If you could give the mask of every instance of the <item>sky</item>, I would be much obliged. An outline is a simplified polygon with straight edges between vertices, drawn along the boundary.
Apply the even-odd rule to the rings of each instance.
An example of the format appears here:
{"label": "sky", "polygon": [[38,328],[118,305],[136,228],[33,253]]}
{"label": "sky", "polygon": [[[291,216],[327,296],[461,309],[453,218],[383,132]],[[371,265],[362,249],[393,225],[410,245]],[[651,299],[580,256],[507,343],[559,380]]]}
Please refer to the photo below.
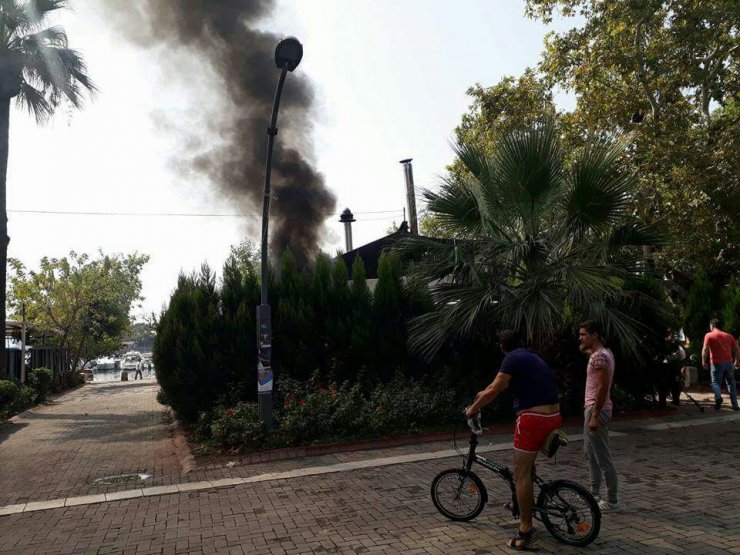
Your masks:
{"label": "sky", "polygon": [[[97,0],[71,0],[72,8],[52,20],[66,29],[72,47],[82,53],[100,93],[80,111],[62,108],[51,122],[42,127],[18,107],[12,111],[8,178],[9,254],[34,269],[42,256],[61,257],[70,252],[145,253],[151,257],[142,274],[144,300],[134,313],[159,312],[168,301],[179,273],[195,271],[204,261],[219,271],[232,245],[247,237],[258,241],[259,216],[252,208],[231,205],[206,183],[190,179],[174,162],[184,147],[182,138],[159,124],[199,109],[190,93],[198,82],[198,66],[172,67],[154,53],[133,46],[122,37]],[[325,223],[323,250],[331,254],[344,247],[344,232],[338,214],[347,207],[354,212],[353,236],[355,248],[385,235],[389,226],[402,222],[406,188],[400,159],[412,158],[416,188],[435,188],[452,158],[449,140],[471,101],[465,91],[476,83],[488,86],[537,64],[547,31],[568,29],[574,23],[556,19],[551,26],[524,18],[524,3],[517,0],[278,0],[275,11],[259,26],[276,34],[297,36],[304,45],[304,58],[297,69],[311,80],[316,94],[311,145],[306,153],[337,198],[337,214]],[[50,212],[122,213],[127,215],[54,214]],[[195,214],[212,216],[176,216],[163,214]],[[569,98],[560,96],[561,105],[568,105]]]}

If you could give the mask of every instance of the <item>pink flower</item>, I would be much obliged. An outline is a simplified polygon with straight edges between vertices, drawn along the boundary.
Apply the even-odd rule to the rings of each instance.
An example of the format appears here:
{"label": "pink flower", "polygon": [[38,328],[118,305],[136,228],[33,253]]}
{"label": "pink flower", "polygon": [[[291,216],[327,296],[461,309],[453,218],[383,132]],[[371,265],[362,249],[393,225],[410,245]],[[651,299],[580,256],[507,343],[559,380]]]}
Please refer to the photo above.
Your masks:
{"label": "pink flower", "polygon": [[290,400],[288,399],[286,399],[284,403],[284,404],[286,407],[290,405]]}
{"label": "pink flower", "polygon": [[305,405],[305,400],[300,400],[299,403],[301,406]]}
{"label": "pink flower", "polygon": [[227,416],[232,417],[234,413],[234,412],[232,408],[228,408],[225,412]]}

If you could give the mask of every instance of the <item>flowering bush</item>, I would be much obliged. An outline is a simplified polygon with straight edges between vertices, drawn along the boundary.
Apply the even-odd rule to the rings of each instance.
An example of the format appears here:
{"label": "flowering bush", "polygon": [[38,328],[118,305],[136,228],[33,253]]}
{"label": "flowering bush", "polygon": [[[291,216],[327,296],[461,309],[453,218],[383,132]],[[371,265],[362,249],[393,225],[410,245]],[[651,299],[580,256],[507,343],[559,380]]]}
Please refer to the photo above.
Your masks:
{"label": "flowering bush", "polygon": [[[449,423],[458,411],[452,391],[438,391],[418,383],[410,383],[399,377],[388,385],[379,384],[365,395],[359,385],[322,383],[315,378],[306,383],[285,379],[280,381],[280,388],[275,397],[275,430],[269,444],[273,446],[295,446],[341,438],[358,438],[416,432]],[[267,445],[255,404],[239,404],[232,407],[221,407],[210,413],[202,413],[198,427],[201,434],[208,436],[216,443],[225,447],[259,448]]]}
{"label": "flowering bush", "polygon": [[401,377],[397,377],[394,381],[388,384],[381,384],[372,391],[369,401],[370,409],[368,423],[371,430],[378,433],[398,432],[414,433],[433,425],[451,421],[456,411],[454,391],[450,390],[446,391],[437,391],[424,386],[418,383],[406,384]]}
{"label": "flowering bush", "polygon": [[320,384],[303,387],[292,381],[281,385],[282,397],[283,401],[277,415],[278,427],[277,434],[279,442],[286,445],[299,445],[322,439],[360,435],[366,429],[366,400],[363,396],[359,385],[338,387],[334,384]]}
{"label": "flowering bush", "polygon": [[260,448],[264,443],[265,439],[262,422],[259,418],[256,403],[239,403],[232,407],[218,407],[210,415],[206,413],[201,414],[199,430],[208,434],[218,445],[231,447],[237,446],[252,449]]}

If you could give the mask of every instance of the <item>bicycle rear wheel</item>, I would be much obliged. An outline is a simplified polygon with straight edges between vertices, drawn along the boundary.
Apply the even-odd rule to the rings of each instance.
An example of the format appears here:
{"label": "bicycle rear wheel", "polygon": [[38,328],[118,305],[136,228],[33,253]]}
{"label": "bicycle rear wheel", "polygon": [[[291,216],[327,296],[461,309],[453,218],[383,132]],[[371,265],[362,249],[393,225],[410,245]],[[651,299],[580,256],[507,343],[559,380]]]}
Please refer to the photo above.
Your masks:
{"label": "bicycle rear wheel", "polygon": [[468,521],[478,516],[483,509],[487,499],[487,493],[484,485],[478,476],[471,472],[456,468],[443,471],[434,478],[431,487],[431,494],[434,505],[443,516],[454,521]]}
{"label": "bicycle rear wheel", "polygon": [[565,480],[558,480],[546,486],[541,490],[537,503],[537,510],[547,530],[559,541],[566,544],[576,546],[586,546],[595,540],[599,533],[601,520],[601,512],[592,495],[584,488],[577,483]]}

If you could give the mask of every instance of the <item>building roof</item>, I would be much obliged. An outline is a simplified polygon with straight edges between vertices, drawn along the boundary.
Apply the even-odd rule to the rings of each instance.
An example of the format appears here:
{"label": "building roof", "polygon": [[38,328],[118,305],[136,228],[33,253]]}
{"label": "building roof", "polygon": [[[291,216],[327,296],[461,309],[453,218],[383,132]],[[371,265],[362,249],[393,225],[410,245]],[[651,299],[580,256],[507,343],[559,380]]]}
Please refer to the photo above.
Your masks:
{"label": "building roof", "polygon": [[341,255],[341,257],[350,272],[356,256],[360,256],[364,264],[367,279],[377,279],[378,275],[378,262],[382,252],[401,239],[409,236],[408,222],[404,221],[396,232],[390,234],[384,237]]}

